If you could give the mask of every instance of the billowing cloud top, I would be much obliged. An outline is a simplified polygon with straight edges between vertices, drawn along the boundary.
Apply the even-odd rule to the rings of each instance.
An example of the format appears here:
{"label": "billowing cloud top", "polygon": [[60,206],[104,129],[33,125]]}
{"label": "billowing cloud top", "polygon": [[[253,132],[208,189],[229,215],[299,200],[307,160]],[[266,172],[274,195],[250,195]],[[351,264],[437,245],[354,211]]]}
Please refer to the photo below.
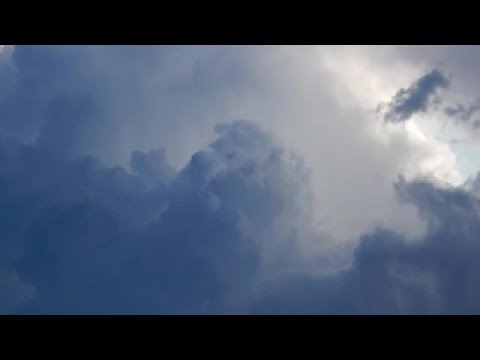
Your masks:
{"label": "billowing cloud top", "polygon": [[[402,48],[258,47],[59,47],[27,46],[0,50],[0,312],[19,314],[245,314],[480,313],[480,292],[476,257],[480,256],[480,206],[478,177],[461,186],[444,183],[456,175],[455,156],[449,146],[421,131],[410,117],[417,112],[427,113],[436,90],[449,87],[451,82],[438,69],[419,76],[424,69],[408,70],[417,55]],[[372,86],[372,102],[382,102],[391,82],[379,63],[373,73],[366,64],[377,61],[380,49],[385,62],[402,61],[406,77],[396,80],[397,89],[412,81],[414,85],[396,92],[382,122],[362,110],[364,90],[351,91],[356,78],[385,79]],[[448,115],[466,114],[468,109],[458,107]],[[341,75],[331,64],[344,62]],[[345,58],[363,66],[363,74]],[[410,119],[406,127],[395,125]]]}

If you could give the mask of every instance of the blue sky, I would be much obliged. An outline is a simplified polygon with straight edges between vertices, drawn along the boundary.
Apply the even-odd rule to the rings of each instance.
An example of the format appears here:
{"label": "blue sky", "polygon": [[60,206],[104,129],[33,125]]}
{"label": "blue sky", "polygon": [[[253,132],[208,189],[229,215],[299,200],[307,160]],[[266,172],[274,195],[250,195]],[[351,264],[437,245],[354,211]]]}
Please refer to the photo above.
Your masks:
{"label": "blue sky", "polygon": [[479,73],[480,47],[471,46],[96,46],[0,46],[0,217],[0,313],[25,314],[409,314],[479,313],[480,208],[477,147],[480,141]]}

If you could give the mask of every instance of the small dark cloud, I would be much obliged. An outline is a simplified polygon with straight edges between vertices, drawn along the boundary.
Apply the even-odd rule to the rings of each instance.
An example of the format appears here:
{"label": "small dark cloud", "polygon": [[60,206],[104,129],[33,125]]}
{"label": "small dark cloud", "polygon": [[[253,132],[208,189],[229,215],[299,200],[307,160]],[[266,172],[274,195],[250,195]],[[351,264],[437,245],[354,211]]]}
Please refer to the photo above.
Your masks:
{"label": "small dark cloud", "polygon": [[[401,89],[395,94],[390,103],[387,104],[387,109],[384,115],[385,121],[396,123],[406,121],[414,114],[420,112],[427,112],[432,96],[436,95],[438,89],[444,88],[448,88],[450,84],[449,80],[438,70],[434,69],[414,82],[408,89]],[[438,105],[440,98],[434,99],[434,103]]]}
{"label": "small dark cloud", "polygon": [[480,110],[480,99],[477,99],[476,101],[470,104],[464,104],[458,103],[454,106],[444,108],[444,113],[448,116],[455,119],[459,121],[466,122],[470,121],[473,115]]}

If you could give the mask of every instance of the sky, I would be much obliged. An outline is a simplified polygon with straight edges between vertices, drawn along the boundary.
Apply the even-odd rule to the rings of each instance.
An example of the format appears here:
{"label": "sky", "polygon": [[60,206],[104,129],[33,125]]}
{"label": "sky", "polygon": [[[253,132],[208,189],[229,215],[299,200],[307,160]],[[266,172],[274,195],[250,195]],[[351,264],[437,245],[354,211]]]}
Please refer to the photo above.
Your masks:
{"label": "sky", "polygon": [[296,46],[4,46],[0,46],[0,293],[0,314],[480,314],[480,161],[480,46]]}

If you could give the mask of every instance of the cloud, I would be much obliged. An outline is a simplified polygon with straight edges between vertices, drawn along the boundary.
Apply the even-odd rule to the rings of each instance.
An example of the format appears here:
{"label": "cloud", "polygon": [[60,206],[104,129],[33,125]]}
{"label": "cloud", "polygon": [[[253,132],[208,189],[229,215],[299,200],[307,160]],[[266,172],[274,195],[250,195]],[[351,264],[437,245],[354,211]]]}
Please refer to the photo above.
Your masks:
{"label": "cloud", "polygon": [[[402,122],[407,120],[414,114],[420,112],[426,112],[433,94],[434,96],[439,88],[449,88],[450,82],[438,69],[433,69],[433,70],[419,78],[408,89],[400,89],[394,96],[391,101],[387,106],[388,109],[384,116],[385,121],[392,122]],[[441,100],[438,98],[437,102]]]}
{"label": "cloud", "polygon": [[480,46],[458,45],[429,45],[427,46],[396,46],[398,58],[403,62],[411,64],[421,64],[424,66],[431,64],[442,68],[444,72],[448,73],[454,81],[447,95],[443,93],[445,101],[450,104],[443,109],[443,115],[449,116],[462,126],[454,130],[462,132],[477,142],[479,138],[478,132],[472,132],[471,129],[476,129],[478,120],[475,115],[477,110],[478,104],[479,73],[478,60],[480,57]]}
{"label": "cloud", "polygon": [[474,113],[480,110],[480,100],[478,100],[471,104],[464,104],[458,103],[454,106],[446,107],[443,112],[447,115],[460,121],[469,121]]}
{"label": "cloud", "polygon": [[216,127],[218,137],[206,148],[195,153],[183,169],[176,171],[168,164],[164,150],[132,153],[132,173],[120,167],[108,168],[93,158],[71,159],[53,157],[39,145],[29,146],[3,142],[0,153],[3,166],[0,175],[3,195],[0,203],[3,215],[9,217],[0,228],[2,239],[2,289],[10,294],[1,311],[19,313],[360,313],[478,313],[480,290],[476,287],[480,202],[469,191],[453,188],[439,188],[426,181],[408,182],[401,178],[396,185],[396,192],[404,202],[413,204],[428,224],[427,233],[421,238],[413,241],[392,230],[379,228],[362,236],[355,250],[352,266],[344,268],[345,263],[333,264],[332,271],[317,276],[314,271],[326,267],[325,260],[318,258],[305,270],[301,242],[312,236],[318,242],[328,243],[328,236],[316,232],[310,217],[309,173],[298,156],[278,147],[274,139],[251,122],[239,121]]}
{"label": "cloud", "polygon": [[252,311],[256,313],[333,313],[358,314],[480,314],[480,288],[477,280],[480,245],[478,238],[480,230],[480,201],[469,192],[454,188],[438,188],[428,182],[418,181],[409,183],[401,179],[396,185],[399,195],[406,201],[414,203],[421,215],[427,219],[429,224],[426,235],[414,241],[408,241],[402,235],[387,229],[379,228],[363,236],[359,245],[356,249],[352,266],[348,269],[330,276],[316,277],[308,274],[287,279],[281,279],[275,283],[267,284],[267,295],[259,296]]}
{"label": "cloud", "polygon": [[444,108],[444,113],[449,117],[457,121],[457,122],[461,122],[465,124],[471,124],[471,128],[475,130],[480,128],[480,120],[475,119],[475,115],[480,109],[480,99],[478,99],[472,103],[456,103],[456,105]]}
{"label": "cloud", "polygon": [[[404,246],[409,248],[411,233],[430,221],[416,218],[417,202],[399,202],[391,183],[399,173],[408,173],[408,178],[431,172],[436,179],[438,170],[454,173],[450,149],[421,134],[410,122],[405,129],[378,122],[366,114],[348,91],[355,79],[347,66],[343,77],[324,64],[325,56],[358,64],[377,57],[375,53],[341,56],[328,48],[296,47],[53,47],[17,47],[10,55],[11,64],[0,75],[10,82],[0,82],[0,213],[5,221],[0,226],[0,270],[3,290],[12,295],[0,311],[20,313],[216,313],[272,311],[287,312],[366,312],[398,308],[376,292],[388,285],[396,288],[397,275],[386,279],[370,273],[367,258],[393,253]],[[430,273],[416,277],[394,270],[415,293],[432,282]],[[368,79],[372,69],[361,66],[358,77]],[[353,266],[348,270],[351,252],[360,242]],[[399,311],[418,310],[408,300]],[[359,288],[366,297],[364,306],[357,303]],[[427,299],[436,294],[436,286],[429,285]],[[224,121],[243,117],[252,121]],[[372,231],[377,225],[390,230]]]}
{"label": "cloud", "polygon": [[165,149],[158,149],[152,150],[146,153],[139,151],[135,151],[131,154],[130,167],[134,173],[138,174],[139,176],[143,178],[147,185],[154,187],[162,183],[168,184],[175,175],[176,170],[168,164],[166,153]]}
{"label": "cloud", "polygon": [[[392,193],[390,182],[407,166],[413,174],[424,171],[416,166],[419,146],[422,161],[432,157],[446,157],[445,164],[450,164],[449,155],[433,143],[419,142],[408,134],[399,131],[394,135],[382,130],[379,138],[373,134],[377,125],[356,105],[350,109],[351,98],[347,90],[352,88],[351,83],[341,84],[336,92],[339,76],[324,65],[323,56],[333,50],[328,48],[276,46],[34,46],[17,46],[11,55],[11,65],[7,73],[10,83],[0,81],[0,137],[14,139],[25,144],[37,143],[52,156],[76,157],[90,155],[112,167],[119,165],[128,170],[131,153],[137,151],[148,153],[151,149],[164,148],[173,167],[183,169],[191,155],[211,141],[215,124],[236,119],[249,119],[272,133],[282,145],[295,150],[312,170],[313,195],[324,203],[329,212],[313,215],[322,220],[322,226],[338,238],[350,240],[379,221],[416,231],[419,227],[412,213],[399,205]],[[359,197],[353,202],[373,201],[372,212],[361,214],[352,204],[352,193]],[[342,56],[334,54],[335,62],[348,58],[356,62],[358,55]],[[375,174],[374,180],[358,175],[365,172]],[[357,178],[356,184],[346,184],[344,179]],[[442,169],[451,170],[451,166],[442,165]]]}
{"label": "cloud", "polygon": [[[217,126],[218,137],[208,148],[196,152],[186,166],[178,172],[168,164],[164,150],[154,150],[147,153],[136,151],[131,156],[132,173],[120,167],[108,168],[91,156],[78,159],[52,155],[51,149],[43,144],[55,144],[58,135],[56,131],[44,131],[34,145],[22,145],[14,141],[3,142],[0,151],[2,166],[0,174],[2,197],[1,210],[6,221],[0,228],[3,250],[2,273],[9,274],[0,285],[11,298],[0,310],[21,313],[214,313],[236,311],[246,306],[236,298],[242,298],[256,279],[295,265],[300,260],[298,240],[308,232],[309,173],[297,156],[278,147],[273,139],[251,122],[238,121]],[[51,127],[55,126],[57,120],[53,115]]]}

